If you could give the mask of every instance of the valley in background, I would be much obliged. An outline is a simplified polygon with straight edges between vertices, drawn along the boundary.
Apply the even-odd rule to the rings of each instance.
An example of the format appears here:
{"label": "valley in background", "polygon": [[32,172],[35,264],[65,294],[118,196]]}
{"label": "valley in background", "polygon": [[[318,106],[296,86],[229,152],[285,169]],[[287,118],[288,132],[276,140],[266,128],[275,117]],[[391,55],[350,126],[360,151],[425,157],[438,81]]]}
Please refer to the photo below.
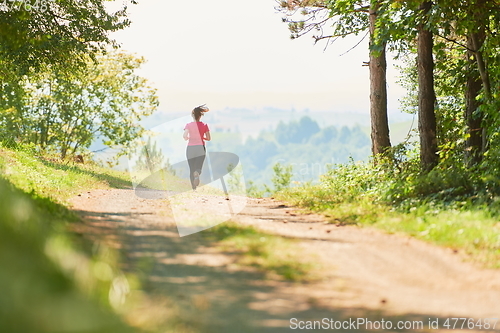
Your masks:
{"label": "valley in background", "polygon": [[[292,165],[292,182],[318,181],[319,177],[337,164],[343,164],[352,161],[367,161],[371,153],[370,132],[370,118],[368,113],[300,110],[291,109],[287,110],[269,107],[257,109],[227,108],[220,110],[211,110],[201,120],[208,123],[212,134],[212,141],[207,144],[207,151],[231,152],[239,155],[245,181],[260,186],[270,183],[273,174],[273,166],[277,163],[286,166]],[[182,138],[183,124],[190,121],[189,113],[166,113],[158,112],[144,121],[144,126],[155,132],[151,137],[169,164],[173,164],[185,159],[185,143]],[[389,114],[391,142],[395,145],[407,139],[417,125],[413,115],[393,112]],[[111,157],[113,153],[110,149],[96,153],[96,158],[102,160]],[[127,159],[121,157],[117,169],[127,169]],[[92,150],[99,150],[99,145],[93,145]]]}

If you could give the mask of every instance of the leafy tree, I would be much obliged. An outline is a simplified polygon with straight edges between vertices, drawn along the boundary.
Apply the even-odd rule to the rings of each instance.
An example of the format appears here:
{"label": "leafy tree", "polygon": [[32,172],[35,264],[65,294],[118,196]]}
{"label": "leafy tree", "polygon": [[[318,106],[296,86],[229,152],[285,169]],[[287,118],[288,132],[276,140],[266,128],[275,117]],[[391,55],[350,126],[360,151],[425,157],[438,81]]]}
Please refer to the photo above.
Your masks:
{"label": "leafy tree", "polygon": [[347,144],[350,141],[351,137],[351,131],[347,126],[343,126],[340,131],[339,140],[339,142],[343,144]]}
{"label": "leafy tree", "polygon": [[307,142],[311,136],[312,136],[320,131],[319,125],[318,125],[316,121],[312,120],[309,116],[303,116],[299,121],[299,136],[302,143]]}
{"label": "leafy tree", "polygon": [[[418,90],[418,98],[408,106],[418,108],[420,147],[420,167],[410,151],[394,165],[403,183],[417,178],[415,189],[408,191],[420,197],[424,194],[434,196],[446,193],[459,195],[476,193],[481,195],[481,199],[490,202],[500,193],[500,181],[497,175],[500,167],[500,117],[498,111],[500,107],[500,35],[498,31],[500,24],[500,14],[497,1],[478,0],[464,1],[440,0],[412,0],[404,1],[372,0],[368,3],[375,18],[374,26],[360,25],[363,29],[370,28],[371,50],[376,52],[386,47],[399,52],[398,56],[416,59],[406,71],[412,95]],[[307,1],[291,0],[285,4],[297,4],[307,18],[301,21],[292,22],[294,37],[300,36],[305,32],[317,29],[321,35],[315,39],[334,38],[342,35],[324,33],[322,29],[340,17],[347,20],[349,11],[369,2],[344,0]],[[358,22],[345,21],[344,32],[357,26]],[[438,186],[430,185],[423,192],[421,184],[442,184]],[[318,16],[329,9],[331,16]],[[319,135],[315,135],[312,140],[318,140]],[[480,196],[473,195],[471,201]],[[394,150],[395,155],[402,151]]]}
{"label": "leafy tree", "polygon": [[296,130],[294,130],[291,125],[292,124],[286,125],[284,122],[280,121],[277,126],[275,132],[276,139],[280,144],[284,145],[288,143],[292,140],[292,136],[291,132]]}
{"label": "leafy tree", "polygon": [[417,27],[418,32],[417,41],[417,57],[419,100],[419,120],[418,125],[420,136],[420,156],[422,165],[425,170],[430,170],[437,164],[438,160],[437,150],[436,119],[434,107],[436,99],[434,84],[433,35],[432,31],[428,27],[428,17],[432,5],[432,1],[423,1],[419,7],[422,13],[422,20]]}
{"label": "leafy tree", "polygon": [[21,82],[18,81],[13,83],[0,83],[0,139],[5,142],[9,142],[14,143],[12,139],[12,133],[19,133],[21,129],[23,120],[21,110],[23,106],[24,97],[25,93]]}
{"label": "leafy tree", "polygon": [[386,45],[387,41],[382,39],[378,44],[376,38],[379,13],[382,1],[370,1],[370,5],[368,14],[369,18],[370,46],[370,58],[369,62],[370,76],[370,101],[371,131],[372,153],[375,157],[379,154],[385,154],[391,146],[387,110],[387,87],[386,73],[387,69],[386,52]]}
{"label": "leafy tree", "polygon": [[[488,115],[492,110],[495,115],[498,109],[495,105],[495,86],[494,82],[498,80],[498,75],[495,79],[495,70],[498,74],[498,63],[494,62],[497,57],[499,38],[496,32],[500,23],[500,16],[498,10],[498,5],[495,1],[475,0],[451,7],[457,16],[454,30],[459,37],[455,40],[450,39],[463,48],[467,54],[468,62],[466,93],[466,122],[468,129],[467,145],[466,149],[469,164],[473,165],[479,163],[488,146],[488,135],[495,131],[495,127],[493,123],[494,115]],[[466,43],[461,41],[466,38]]]}
{"label": "leafy tree", "polygon": [[275,143],[267,140],[261,137],[254,139],[249,137],[244,145],[238,149],[238,153],[241,158],[245,162],[244,165],[255,165],[258,171],[264,169],[267,164],[267,160],[277,154],[277,147]]}
{"label": "leafy tree", "polygon": [[298,144],[307,142],[309,138],[320,131],[320,129],[316,121],[312,120],[309,116],[304,116],[298,121],[293,121],[288,124],[286,124],[280,121],[275,131],[275,136],[277,142],[283,145],[290,143]]}
{"label": "leafy tree", "polygon": [[[386,41],[379,36],[387,36],[381,33],[376,29],[380,24],[378,17],[384,1],[380,0],[367,1],[353,0],[287,0],[280,3],[281,10],[288,16],[283,20],[288,23],[292,34],[292,38],[297,38],[315,30],[320,35],[312,35],[316,42],[323,39],[333,40],[353,34],[358,34],[365,31],[370,35],[370,60],[368,64],[370,71],[370,106],[372,150],[373,155],[383,154],[391,147],[387,112],[386,53],[385,49]],[[323,31],[325,26],[331,27],[331,33]],[[303,18],[299,19],[295,18],[299,10]]]}
{"label": "leafy tree", "polygon": [[122,52],[113,52],[97,56],[97,62],[87,59],[87,71],[73,75],[55,71],[42,73],[24,82],[24,106],[15,117],[7,117],[1,113],[0,122],[8,128],[14,128],[14,131],[6,133],[17,137],[18,141],[33,142],[43,150],[57,149],[62,158],[88,147],[97,137],[102,138],[104,143],[110,147],[123,148],[136,138],[141,136],[144,130],[138,123],[140,119],[151,114],[157,108],[158,102],[155,90],[147,85],[146,80],[134,72],[145,60]]}
{"label": "leafy tree", "polygon": [[273,167],[274,175],[272,179],[273,187],[274,185],[274,190],[275,192],[280,191],[290,186],[291,180],[293,175],[292,170],[292,166],[283,166],[279,163],[276,163]]}
{"label": "leafy tree", "polygon": [[[105,7],[105,0],[62,0],[54,1],[43,0],[30,2],[5,2],[0,8],[0,81],[13,82],[22,75],[43,70],[48,65],[74,70],[74,68],[87,63],[86,55],[92,55],[104,50],[109,44],[117,46],[114,41],[109,38],[109,33],[123,28],[129,25],[130,21],[126,18],[126,6],[114,13],[109,13]],[[135,4],[135,0],[130,1]]]}
{"label": "leafy tree", "polygon": [[161,149],[158,148],[156,142],[152,142],[149,136],[147,143],[141,147],[138,159],[136,163],[135,168],[139,171],[146,170],[150,172],[151,174],[158,170],[165,168],[168,168],[171,173],[174,173],[170,166],[170,162],[166,161]]}
{"label": "leafy tree", "polygon": [[324,128],[309,139],[312,144],[319,144],[328,143],[333,141],[337,139],[338,133],[337,128],[333,126],[329,126]]}
{"label": "leafy tree", "polygon": [[[485,152],[488,140],[486,133],[495,131],[495,126],[492,122],[495,117],[490,115],[491,111],[485,110],[497,110],[493,96],[491,80],[497,70],[494,60],[499,41],[495,32],[500,22],[498,6],[495,2],[480,0],[461,2],[442,0],[432,2],[415,0],[402,2],[392,2],[385,12],[384,23],[391,28],[385,29],[392,40],[402,41],[406,47],[405,52],[412,52],[411,43],[415,37],[418,41],[417,48],[419,68],[420,113],[421,160],[426,170],[437,163],[437,146],[442,145],[449,146],[450,136],[443,133],[456,133],[463,122],[456,119],[465,117],[466,135],[465,146],[456,145],[467,158],[469,165],[477,164],[481,159],[481,152]],[[456,97],[462,95],[466,104],[462,104],[463,116],[443,117],[443,107],[448,108],[450,99],[459,102]],[[432,98],[434,88],[445,94],[444,98]],[[449,123],[449,119],[455,119],[455,126]],[[425,67],[427,74],[422,72]],[[433,117],[431,110],[435,113]]]}

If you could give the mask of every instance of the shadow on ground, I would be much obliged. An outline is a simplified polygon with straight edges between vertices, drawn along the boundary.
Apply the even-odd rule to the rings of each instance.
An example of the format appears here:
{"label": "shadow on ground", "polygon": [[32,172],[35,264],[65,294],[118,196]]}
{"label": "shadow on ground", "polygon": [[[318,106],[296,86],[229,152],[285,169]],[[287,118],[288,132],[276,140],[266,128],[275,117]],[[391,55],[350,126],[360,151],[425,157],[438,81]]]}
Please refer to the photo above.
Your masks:
{"label": "shadow on ground", "polygon": [[101,181],[107,182],[111,188],[122,189],[128,189],[132,188],[131,182],[111,175],[97,172],[72,164],[66,164],[62,162],[56,162],[48,160],[41,158],[40,161],[48,167],[58,170],[68,171],[69,170],[77,170],[81,173],[86,174]]}
{"label": "shadow on ground", "polygon": [[[447,318],[440,318],[427,314],[406,314],[402,316],[391,315],[386,312],[383,305],[378,310],[359,308],[346,308],[320,305],[318,300],[308,296],[307,288],[314,288],[314,283],[309,284],[270,280],[261,272],[235,265],[237,253],[226,252],[222,253],[216,249],[216,243],[200,233],[179,238],[175,224],[160,223],[148,214],[108,213],[77,211],[83,218],[83,223],[75,225],[75,231],[82,234],[91,241],[102,241],[121,251],[122,255],[121,263],[124,270],[138,275],[141,279],[143,290],[150,295],[162,295],[182,310],[178,313],[184,323],[196,332],[254,332],[265,333],[301,331],[300,327],[309,332],[335,330],[330,320],[347,321],[342,328],[336,327],[338,331],[347,332],[353,331],[360,332],[371,331],[367,325],[354,326],[348,321],[357,322],[358,318],[372,321],[374,331],[438,331],[429,327],[429,319],[439,321],[441,327]],[[401,321],[413,326],[422,323],[422,327],[415,327],[407,329],[397,329],[396,324]],[[390,330],[388,321],[393,326]]]}

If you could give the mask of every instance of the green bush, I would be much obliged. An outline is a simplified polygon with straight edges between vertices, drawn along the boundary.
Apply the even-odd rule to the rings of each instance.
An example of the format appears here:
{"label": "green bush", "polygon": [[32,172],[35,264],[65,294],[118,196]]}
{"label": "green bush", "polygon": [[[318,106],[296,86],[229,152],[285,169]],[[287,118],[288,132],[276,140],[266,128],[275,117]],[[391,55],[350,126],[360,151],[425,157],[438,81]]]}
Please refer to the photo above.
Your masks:
{"label": "green bush", "polygon": [[379,158],[375,161],[336,165],[323,176],[319,184],[314,185],[310,183],[285,189],[278,193],[278,198],[323,213],[334,224],[369,224],[391,232],[402,232],[440,245],[462,250],[488,267],[500,267],[500,237],[498,221],[500,214],[500,197],[498,189],[500,185],[500,163],[487,156],[481,165],[474,167],[468,167],[458,158],[451,153],[441,158],[441,162],[429,172],[421,172],[418,158],[411,152],[405,151],[404,147],[396,147],[391,151],[390,158]]}
{"label": "green bush", "polygon": [[11,333],[42,332],[132,332],[133,330],[122,322],[117,315],[97,301],[102,292],[106,300],[109,285],[94,284],[98,281],[95,277],[80,275],[85,285],[96,285],[91,291],[96,297],[84,293],[68,273],[62,271],[57,261],[60,259],[68,264],[79,265],[82,271],[97,263],[85,259],[71,244],[61,228],[63,221],[58,217],[65,215],[63,207],[53,203],[47,211],[47,200],[39,199],[33,200],[32,196],[17,189],[7,181],[0,178],[0,267],[0,319],[2,331]]}

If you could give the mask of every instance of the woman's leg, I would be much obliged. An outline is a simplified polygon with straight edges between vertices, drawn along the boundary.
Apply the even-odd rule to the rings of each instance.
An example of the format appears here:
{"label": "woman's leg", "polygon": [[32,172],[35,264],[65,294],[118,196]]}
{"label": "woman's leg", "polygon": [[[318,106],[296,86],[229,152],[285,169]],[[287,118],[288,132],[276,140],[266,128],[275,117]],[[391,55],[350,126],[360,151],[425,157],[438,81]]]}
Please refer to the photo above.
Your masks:
{"label": "woman's leg", "polygon": [[[195,183],[195,172],[197,172],[197,178],[201,173],[202,168],[205,158],[205,146],[188,146],[186,152],[186,156],[188,160],[188,163],[190,171],[190,177],[191,185],[194,190],[198,184]],[[197,183],[200,181],[198,177]]]}
{"label": "woman's leg", "polygon": [[193,189],[197,188],[196,187],[194,184],[194,180],[195,162],[195,158],[196,158],[194,146],[187,146],[186,153],[186,157],[188,162],[189,168],[190,181]]}
{"label": "woman's leg", "polygon": [[206,155],[206,151],[205,146],[195,146],[197,151],[196,152],[197,156],[194,159],[194,164],[195,170],[193,171],[197,171],[199,175],[200,173],[201,175],[203,165]]}

